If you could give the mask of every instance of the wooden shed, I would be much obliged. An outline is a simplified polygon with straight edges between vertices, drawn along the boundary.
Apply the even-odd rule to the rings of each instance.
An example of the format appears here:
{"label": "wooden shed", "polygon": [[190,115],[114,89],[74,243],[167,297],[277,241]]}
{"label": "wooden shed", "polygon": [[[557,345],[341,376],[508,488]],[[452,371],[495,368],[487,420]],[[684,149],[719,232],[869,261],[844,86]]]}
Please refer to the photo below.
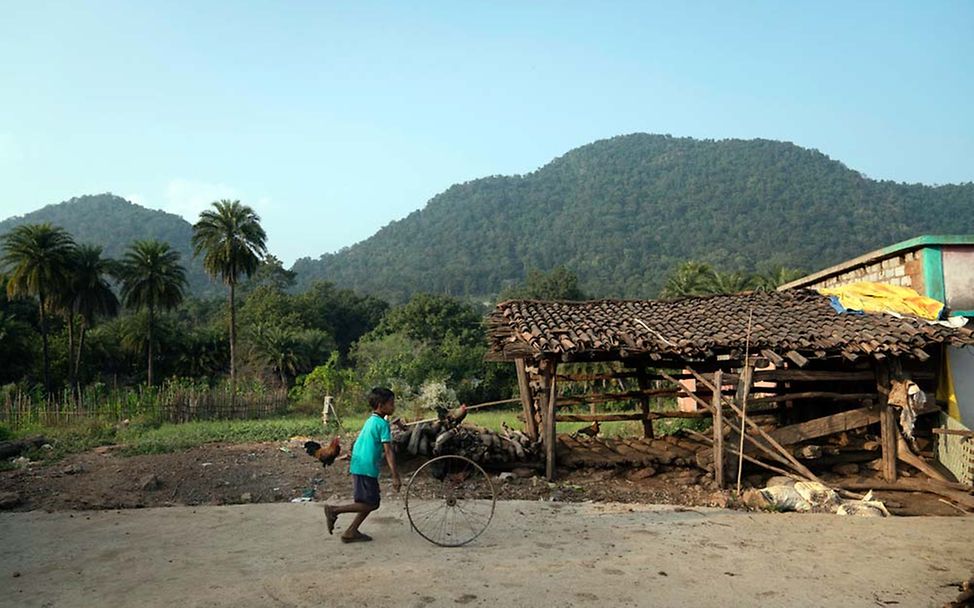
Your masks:
{"label": "wooden shed", "polygon": [[[974,332],[965,327],[955,328],[918,319],[882,314],[839,314],[828,299],[811,290],[797,289],[781,292],[691,297],[670,301],[633,300],[563,301],[507,301],[498,304],[487,320],[490,344],[489,359],[515,363],[527,433],[544,441],[547,477],[554,477],[557,422],[641,420],[646,437],[653,437],[653,420],[676,417],[712,417],[714,430],[702,439],[711,444],[714,478],[721,487],[740,459],[770,470],[808,479],[817,479],[799,448],[829,435],[869,428],[879,435],[883,477],[889,484],[897,480],[897,462],[904,462],[947,484],[957,483],[918,448],[897,424],[902,410],[888,403],[891,390],[909,380],[921,387],[927,403],[913,413],[918,417],[935,410],[936,372],[944,345],[974,345]],[[701,412],[662,411],[652,406],[655,397],[688,395],[701,405]],[[600,411],[601,404],[624,402],[630,406],[627,411]],[[600,381],[607,387],[580,392],[568,388]],[[587,412],[562,413],[567,406],[588,405]],[[695,391],[682,385],[680,379],[696,379]]]}

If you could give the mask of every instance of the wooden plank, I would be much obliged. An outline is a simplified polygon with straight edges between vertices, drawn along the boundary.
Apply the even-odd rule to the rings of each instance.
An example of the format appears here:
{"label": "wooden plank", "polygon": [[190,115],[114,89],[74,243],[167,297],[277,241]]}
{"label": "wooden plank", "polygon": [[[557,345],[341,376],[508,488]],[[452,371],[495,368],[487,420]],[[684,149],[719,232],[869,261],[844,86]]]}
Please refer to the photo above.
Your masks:
{"label": "wooden plank", "polygon": [[538,431],[533,410],[533,402],[532,393],[529,385],[525,368],[525,363],[523,358],[517,358],[515,362],[519,389],[519,393],[525,420],[525,427],[526,433],[531,439],[536,441],[538,438]]}
{"label": "wooden plank", "polygon": [[873,393],[842,393],[818,391],[807,391],[802,392],[755,398],[749,401],[749,405],[755,405],[773,403],[786,402],[795,400],[816,399],[827,399],[835,401],[863,401],[867,399],[877,400],[879,394]]}
{"label": "wooden plank", "polygon": [[880,415],[878,410],[871,408],[860,408],[776,429],[770,432],[771,436],[782,445],[792,445],[799,442],[840,432],[863,427],[880,422]]}
{"label": "wooden plank", "polygon": [[623,414],[619,413],[598,413],[594,414],[556,414],[555,419],[559,422],[611,422],[644,420],[644,414],[640,413]]}
{"label": "wooden plank", "polygon": [[[714,412],[713,423],[714,449],[714,479],[719,489],[725,489],[724,470],[724,462],[723,455],[724,451],[723,440],[723,408],[720,402],[720,393],[714,390],[712,407]],[[714,374],[714,384],[718,389],[722,387],[722,370],[717,370]]]}

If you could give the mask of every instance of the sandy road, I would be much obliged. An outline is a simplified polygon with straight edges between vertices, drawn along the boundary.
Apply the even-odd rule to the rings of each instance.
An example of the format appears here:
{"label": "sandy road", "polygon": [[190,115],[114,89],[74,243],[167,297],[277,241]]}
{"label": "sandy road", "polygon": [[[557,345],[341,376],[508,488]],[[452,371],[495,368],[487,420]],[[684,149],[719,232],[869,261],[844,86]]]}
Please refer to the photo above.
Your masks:
{"label": "sandy road", "polygon": [[0,606],[235,606],[375,606],[711,606],[939,606],[958,593],[948,585],[974,573],[974,517],[862,519],[825,515],[763,514],[653,506],[502,502],[488,531],[472,546],[452,550],[434,547],[410,531],[400,503],[391,498],[363,529],[377,538],[371,544],[343,545],[325,532],[320,506],[305,504],[269,504],[223,507],[184,507],[121,511],[0,514]]}

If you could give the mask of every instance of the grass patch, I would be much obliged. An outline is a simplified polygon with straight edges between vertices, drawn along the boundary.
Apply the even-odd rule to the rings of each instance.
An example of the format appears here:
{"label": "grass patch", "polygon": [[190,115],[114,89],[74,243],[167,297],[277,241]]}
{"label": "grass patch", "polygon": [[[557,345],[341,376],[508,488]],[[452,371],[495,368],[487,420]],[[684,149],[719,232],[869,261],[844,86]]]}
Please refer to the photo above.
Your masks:
{"label": "grass patch", "polygon": [[[285,440],[296,435],[322,436],[321,417],[294,417],[251,420],[204,421],[162,425],[153,429],[129,428],[120,429],[117,436],[118,443],[124,444],[126,454],[148,454],[174,452],[213,442],[242,443]],[[343,425],[350,432],[357,432],[364,422],[364,418],[343,418]]]}

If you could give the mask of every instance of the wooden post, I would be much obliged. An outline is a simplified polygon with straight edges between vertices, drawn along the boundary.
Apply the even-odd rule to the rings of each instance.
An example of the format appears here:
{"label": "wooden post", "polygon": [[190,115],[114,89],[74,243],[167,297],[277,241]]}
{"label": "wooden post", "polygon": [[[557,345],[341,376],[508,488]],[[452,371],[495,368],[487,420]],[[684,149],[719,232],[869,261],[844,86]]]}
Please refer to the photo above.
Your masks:
{"label": "wooden post", "polygon": [[538,430],[535,417],[532,394],[526,373],[524,359],[518,357],[515,361],[517,374],[519,393],[524,415],[526,433],[530,439],[537,441],[538,437]]}
{"label": "wooden post", "polygon": [[875,369],[877,391],[879,395],[882,460],[882,471],[884,480],[888,482],[895,482],[897,478],[897,432],[896,422],[892,408],[888,404],[888,396],[890,388],[890,372],[888,364],[883,361],[877,361]]}
{"label": "wooden post", "polygon": [[[643,415],[642,423],[644,436],[646,438],[654,438],[653,421],[649,418],[650,408],[650,398],[647,394],[640,397],[641,411]],[[641,365],[637,368],[637,380],[640,391],[647,391],[650,387],[650,383],[647,377],[645,366]]]}
{"label": "wooden post", "polygon": [[[740,430],[739,453],[738,461],[736,464],[736,476],[737,480],[736,489],[738,494],[741,494],[741,482],[743,463],[744,439],[746,432],[745,424],[747,423],[747,403],[751,387],[751,383],[753,368],[753,364],[750,358],[746,356],[744,366],[742,369],[737,389],[735,398],[740,407],[741,426]],[[714,392],[719,398],[721,393],[720,386],[715,386]]]}
{"label": "wooden post", "polygon": [[719,392],[722,386],[722,371],[718,369],[714,374],[714,385],[719,390],[714,392],[713,397],[713,409],[714,413],[713,422],[714,448],[714,479],[719,489],[725,489],[724,471],[723,422],[721,396]]}
{"label": "wooden post", "polygon": [[543,359],[542,364],[542,395],[541,400],[543,408],[544,438],[546,461],[546,478],[550,481],[554,479],[555,467],[555,445],[557,440],[555,411],[556,391],[556,362],[551,359]]}

